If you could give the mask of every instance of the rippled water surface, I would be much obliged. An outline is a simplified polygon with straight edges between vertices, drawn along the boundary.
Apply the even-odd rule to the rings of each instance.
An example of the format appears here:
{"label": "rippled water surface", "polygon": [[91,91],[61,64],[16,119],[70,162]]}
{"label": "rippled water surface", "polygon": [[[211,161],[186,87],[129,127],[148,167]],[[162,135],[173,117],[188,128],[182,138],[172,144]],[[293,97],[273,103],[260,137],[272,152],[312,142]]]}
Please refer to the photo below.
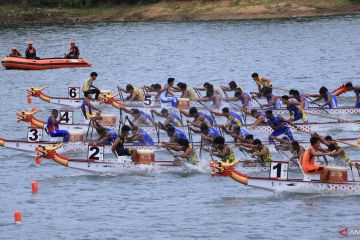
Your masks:
{"label": "rippled water surface", "polygon": [[[24,89],[31,86],[47,85],[49,94],[55,96],[66,96],[68,86],[80,86],[91,70],[99,73],[97,85],[105,89],[114,90],[116,84],[132,83],[139,85],[161,82],[170,76],[193,85],[200,85],[207,80],[219,84],[234,80],[240,81],[246,89],[255,89],[255,85],[249,76],[256,71],[270,78],[276,86],[288,89],[294,87],[307,92],[317,92],[319,87],[325,85],[332,89],[349,80],[359,84],[360,72],[359,62],[360,52],[360,16],[341,17],[288,20],[202,22],[180,23],[119,23],[75,24],[0,28],[0,47],[2,56],[14,45],[24,50],[26,40],[32,39],[40,57],[62,56],[67,50],[69,39],[76,39],[82,55],[93,63],[92,69],[66,69],[42,71],[8,71],[1,69],[0,122],[0,136],[13,139],[26,137],[26,126],[16,122],[15,111],[27,107]],[[0,157],[0,239],[210,239],[335,239],[340,237],[338,231],[345,227],[360,227],[359,197],[283,195],[245,187],[227,178],[212,178],[207,172],[199,174],[166,173],[102,176],[65,168],[44,160],[41,167],[34,167],[34,156],[5,149],[1,149]],[[34,104],[44,111],[40,113],[40,117],[46,117],[51,106],[34,99]],[[24,222],[20,225],[12,224],[14,210],[22,210]],[[37,179],[41,191],[35,195],[31,195],[31,181]],[[342,105],[354,105],[354,95],[348,94],[342,100]],[[359,137],[359,132],[353,132],[343,137]],[[359,153],[353,150],[350,154],[355,158]],[[343,136],[338,128],[336,134]]]}

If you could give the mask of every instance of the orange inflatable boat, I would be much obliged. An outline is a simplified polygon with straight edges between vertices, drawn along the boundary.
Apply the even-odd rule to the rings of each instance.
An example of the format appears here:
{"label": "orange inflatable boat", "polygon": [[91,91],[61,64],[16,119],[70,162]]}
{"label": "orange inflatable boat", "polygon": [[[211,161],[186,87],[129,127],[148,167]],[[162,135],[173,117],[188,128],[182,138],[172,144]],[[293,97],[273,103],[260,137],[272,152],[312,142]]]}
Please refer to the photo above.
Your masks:
{"label": "orange inflatable boat", "polygon": [[91,67],[91,63],[87,61],[87,60],[83,58],[75,59],[55,58],[35,59],[30,59],[14,57],[4,57],[1,62],[3,66],[7,69],[11,69],[32,70],[55,69],[60,68],[65,68],[86,67]]}

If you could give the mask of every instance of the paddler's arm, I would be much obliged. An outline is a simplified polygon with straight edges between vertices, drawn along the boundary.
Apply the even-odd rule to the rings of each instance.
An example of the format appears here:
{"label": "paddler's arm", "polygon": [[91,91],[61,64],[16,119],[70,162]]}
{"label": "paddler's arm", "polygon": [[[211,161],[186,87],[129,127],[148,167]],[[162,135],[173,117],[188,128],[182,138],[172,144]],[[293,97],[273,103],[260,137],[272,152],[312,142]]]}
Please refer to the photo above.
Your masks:
{"label": "paddler's arm", "polygon": [[232,91],[232,89],[230,87],[221,85],[222,86],[220,86],[222,90],[228,92],[228,91]]}
{"label": "paddler's arm", "polygon": [[204,88],[200,88],[202,87],[198,88],[193,88],[194,90],[201,91],[206,91],[208,89]]}
{"label": "paddler's arm", "polygon": [[276,97],[274,96],[272,96],[271,101],[269,103],[260,105],[262,107],[269,107],[273,105],[273,103],[274,105],[276,101]]}
{"label": "paddler's arm", "polygon": [[240,107],[244,110],[245,110],[249,104],[249,102],[250,100],[251,102],[250,97],[246,96],[244,98],[244,102],[242,106]]}
{"label": "paddler's arm", "polygon": [[190,115],[188,111],[182,110],[181,109],[180,114],[182,114],[186,116],[186,117],[190,117]]}
{"label": "paddler's arm", "polygon": [[311,149],[310,152],[311,155],[314,156],[326,156],[330,154],[328,153],[324,153],[318,152],[313,149]]}
{"label": "paddler's arm", "polygon": [[172,91],[177,92],[181,92],[181,89],[180,88],[176,86],[172,86],[171,89]]}
{"label": "paddler's arm", "polygon": [[252,155],[255,156],[262,157],[269,153],[269,151],[267,147],[263,147],[261,150],[261,151],[253,153]]}
{"label": "paddler's arm", "polygon": [[171,88],[167,85],[161,89],[158,94],[160,95],[161,93],[165,91],[170,89]]}
{"label": "paddler's arm", "polygon": [[56,121],[55,117],[51,115],[50,118],[50,119],[53,125],[54,124],[58,124],[65,118],[60,117],[59,120]]}
{"label": "paddler's arm", "polygon": [[325,103],[320,106],[319,107],[319,108],[323,108],[329,104],[330,104],[332,100],[329,96],[328,99]]}
{"label": "paddler's arm", "polygon": [[117,87],[119,92],[122,91],[122,92],[129,93],[125,88],[122,88],[119,84]]}
{"label": "paddler's arm", "polygon": [[89,84],[89,89],[91,87],[95,89],[99,89],[98,90],[100,89],[98,88],[97,87],[93,85],[93,81],[94,80],[90,79]]}
{"label": "paddler's arm", "polygon": [[204,98],[196,98],[192,101],[200,102],[205,101],[209,101],[211,100],[207,97],[202,97]]}
{"label": "paddler's arm", "polygon": [[176,157],[185,158],[186,159],[190,157],[192,152],[190,151],[193,151],[189,148],[187,149],[186,150],[183,154],[180,154],[174,156]]}
{"label": "paddler's arm", "polygon": [[279,143],[289,145],[292,143],[288,141],[281,138],[278,138],[274,136],[271,136],[271,138],[278,141]]}
{"label": "paddler's arm", "polygon": [[212,113],[217,116],[223,116],[223,113],[214,111],[212,110],[210,110],[210,113]]}
{"label": "paddler's arm", "polygon": [[162,117],[161,113],[160,113],[153,109],[152,109],[149,111],[157,116]]}
{"label": "paddler's arm", "polygon": [[153,92],[156,90],[150,86],[144,86],[143,89],[145,91]]}
{"label": "paddler's arm", "polygon": [[250,128],[254,128],[260,125],[265,119],[265,117],[263,116],[259,116],[256,120],[251,126]]}
{"label": "paddler's arm", "polygon": [[93,109],[99,112],[101,112],[101,110],[97,107],[92,104],[89,100],[87,100],[87,104]]}
{"label": "paddler's arm", "polygon": [[116,153],[116,149],[117,147],[120,143],[121,142],[120,137],[117,137],[114,142],[111,148],[112,151],[115,155]]}
{"label": "paddler's arm", "polygon": [[133,112],[131,110],[126,108],[127,107],[122,107],[124,108],[120,108],[126,113],[130,114]]}

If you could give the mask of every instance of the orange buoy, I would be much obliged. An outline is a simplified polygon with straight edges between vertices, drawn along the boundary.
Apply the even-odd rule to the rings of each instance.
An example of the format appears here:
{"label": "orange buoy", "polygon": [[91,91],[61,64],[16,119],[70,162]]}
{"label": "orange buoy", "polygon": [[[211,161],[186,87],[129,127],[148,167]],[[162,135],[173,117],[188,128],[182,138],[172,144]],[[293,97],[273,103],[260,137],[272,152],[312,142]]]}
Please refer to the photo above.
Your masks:
{"label": "orange buoy", "polygon": [[32,184],[32,193],[38,193],[38,183],[35,181],[33,181]]}
{"label": "orange buoy", "polygon": [[18,209],[17,211],[15,211],[14,215],[14,219],[16,224],[20,224],[22,220],[21,213]]}
{"label": "orange buoy", "polygon": [[36,165],[40,165],[41,163],[41,157],[38,155],[36,155],[35,158],[35,163]]}
{"label": "orange buoy", "polygon": [[29,94],[29,96],[27,96],[27,100],[28,104],[32,104],[32,98]]}

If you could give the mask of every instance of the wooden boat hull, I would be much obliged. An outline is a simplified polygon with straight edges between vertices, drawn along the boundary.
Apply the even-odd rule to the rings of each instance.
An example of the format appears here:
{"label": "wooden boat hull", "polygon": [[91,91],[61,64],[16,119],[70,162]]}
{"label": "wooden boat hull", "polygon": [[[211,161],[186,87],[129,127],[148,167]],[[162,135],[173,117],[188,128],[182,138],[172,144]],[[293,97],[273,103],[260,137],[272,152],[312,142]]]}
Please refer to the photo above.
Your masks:
{"label": "wooden boat hull", "polygon": [[1,62],[4,68],[9,69],[32,70],[40,70],[51,69],[66,68],[87,67],[91,67],[91,63],[87,61],[87,60],[83,58],[75,59],[53,58],[41,59],[31,59],[11,57],[4,57]]}

